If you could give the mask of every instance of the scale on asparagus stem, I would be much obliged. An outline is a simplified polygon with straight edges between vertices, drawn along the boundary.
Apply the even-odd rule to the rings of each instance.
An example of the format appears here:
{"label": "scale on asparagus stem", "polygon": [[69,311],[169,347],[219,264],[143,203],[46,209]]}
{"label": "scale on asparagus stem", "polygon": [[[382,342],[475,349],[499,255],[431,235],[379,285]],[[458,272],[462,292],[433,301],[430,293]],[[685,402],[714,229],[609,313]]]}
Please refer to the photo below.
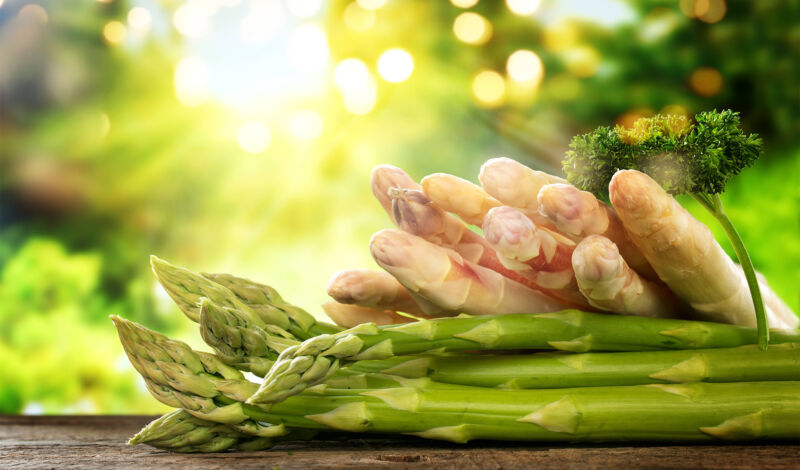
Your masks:
{"label": "scale on asparagus stem", "polygon": [[714,111],[697,114],[693,124],[684,116],[656,116],[638,120],[630,130],[619,125],[614,128],[603,126],[590,133],[573,137],[563,168],[570,183],[607,201],[609,182],[619,169],[634,169],[647,173],[671,194],[689,194],[704,207],[720,222],[732,244],[746,277],[754,305],[758,331],[758,343],[761,349],[766,349],[769,341],[769,332],[764,304],[752,262],[740,236],[723,209],[719,193],[723,191],[729,179],[754,162],[760,154],[762,142],[755,134],[745,135],[739,127],[739,114],[728,110]]}

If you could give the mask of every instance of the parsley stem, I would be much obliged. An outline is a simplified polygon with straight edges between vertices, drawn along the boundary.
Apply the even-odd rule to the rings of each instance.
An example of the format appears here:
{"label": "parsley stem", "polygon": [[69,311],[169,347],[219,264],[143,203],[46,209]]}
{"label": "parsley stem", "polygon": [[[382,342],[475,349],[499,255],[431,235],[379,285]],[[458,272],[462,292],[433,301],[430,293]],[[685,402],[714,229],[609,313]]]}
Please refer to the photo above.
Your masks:
{"label": "parsley stem", "polygon": [[764,304],[754,267],[751,259],[738,232],[729,218],[723,210],[722,202],[718,194],[708,194],[691,192],[691,196],[710,212],[721,224],[733,246],[734,250],[743,269],[752,297],[756,317],[758,336],[758,343],[761,350],[767,350],[769,339],[769,331]]}

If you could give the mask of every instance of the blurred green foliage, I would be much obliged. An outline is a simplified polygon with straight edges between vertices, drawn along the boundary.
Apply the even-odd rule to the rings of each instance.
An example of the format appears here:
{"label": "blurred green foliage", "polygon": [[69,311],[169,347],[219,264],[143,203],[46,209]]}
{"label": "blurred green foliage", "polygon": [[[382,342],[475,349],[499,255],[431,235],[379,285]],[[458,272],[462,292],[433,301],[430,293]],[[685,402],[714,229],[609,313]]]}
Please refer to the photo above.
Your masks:
{"label": "blurred green foliage", "polygon": [[[764,158],[731,182],[723,196],[726,209],[739,228],[756,265],[795,311],[800,307],[800,141],[800,97],[797,93],[800,1],[727,1],[722,17],[714,22],[691,17],[695,1],[547,1],[529,17],[512,14],[504,2],[481,1],[467,10],[484,15],[494,33],[483,45],[466,44],[453,36],[453,20],[466,11],[448,2],[391,0],[367,16],[372,25],[357,31],[344,18],[355,1],[334,0],[309,19],[292,18],[285,2],[260,16],[265,32],[270,18],[280,20],[264,42],[254,45],[241,41],[242,17],[266,2],[112,0],[104,3],[73,0],[5,0],[0,7],[0,412],[158,412],[162,408],[150,399],[126,361],[107,316],[115,313],[199,345],[194,329],[156,286],[146,259],[150,252],[196,270],[231,272],[272,284],[289,300],[317,313],[329,274],[348,267],[375,267],[365,247],[371,234],[389,223],[368,189],[369,170],[378,163],[393,163],[417,178],[442,170],[476,181],[481,162],[500,154],[557,173],[570,137],[604,124],[623,123],[656,112],[696,112],[717,107],[741,111],[745,131],[761,133],[766,147]],[[333,78],[337,62],[354,57],[366,64],[376,92],[375,106],[362,116],[347,111]],[[324,27],[330,59],[321,70],[291,70],[285,52],[295,30],[305,22]],[[176,66],[185,57],[201,58],[208,68],[206,101],[187,107],[176,96]],[[506,77],[506,58],[519,48],[534,51],[544,66],[543,80],[535,87],[520,86]],[[383,51],[400,46],[413,55],[414,73],[403,83],[380,81],[374,67]],[[211,33],[199,38],[179,33],[175,14],[187,5],[214,5]],[[481,70],[494,70],[506,79],[501,102],[489,105],[475,98],[472,81]],[[314,109],[324,122],[316,139],[300,140],[286,127],[297,109]],[[262,121],[270,130],[267,150],[249,155],[236,140],[242,124]],[[152,22],[145,33],[136,33],[129,16],[132,6],[149,10]],[[125,30],[124,41],[107,35],[109,25]],[[702,219],[707,215],[687,201],[687,206]]]}

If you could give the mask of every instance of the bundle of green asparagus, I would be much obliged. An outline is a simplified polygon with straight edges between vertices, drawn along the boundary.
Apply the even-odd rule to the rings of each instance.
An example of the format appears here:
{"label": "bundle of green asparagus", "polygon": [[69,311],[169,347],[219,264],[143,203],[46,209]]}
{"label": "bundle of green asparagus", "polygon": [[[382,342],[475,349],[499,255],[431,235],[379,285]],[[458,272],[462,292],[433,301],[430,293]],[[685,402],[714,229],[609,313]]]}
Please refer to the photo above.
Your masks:
{"label": "bundle of green asparagus", "polygon": [[[119,317],[112,317],[127,355],[155,398],[177,410],[149,424],[130,441],[179,452],[265,449],[280,441],[312,439],[320,433],[399,433],[458,442],[480,439],[551,441],[684,441],[800,438],[800,342],[797,317],[757,275],[717,197],[727,179],[751,163],[761,142],[740,132],[735,112],[698,114],[695,123],[669,116],[640,121],[632,130],[603,128],[574,140],[564,167],[573,184],[505,158],[491,159],[481,168],[480,186],[448,174],[430,174],[418,184],[399,168],[383,165],[374,170],[370,187],[397,227],[377,232],[370,242],[371,254],[385,271],[350,269],[334,274],[327,289],[333,299],[322,306],[337,326],[321,322],[304,310],[287,302],[271,287],[227,274],[197,274],[154,257],[150,260],[158,280],[188,318],[199,324],[201,336],[215,353],[201,352]],[[708,229],[679,205],[669,193],[689,192],[714,213],[734,240],[742,269],[727,257]]]}

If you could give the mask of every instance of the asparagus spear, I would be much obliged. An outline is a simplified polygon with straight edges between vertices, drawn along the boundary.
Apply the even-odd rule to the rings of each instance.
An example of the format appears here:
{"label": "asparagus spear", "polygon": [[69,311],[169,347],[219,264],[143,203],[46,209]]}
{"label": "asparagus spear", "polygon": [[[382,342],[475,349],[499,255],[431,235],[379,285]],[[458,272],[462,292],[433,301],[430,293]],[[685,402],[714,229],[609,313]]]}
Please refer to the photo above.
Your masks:
{"label": "asparagus spear", "polygon": [[383,310],[352,304],[345,304],[334,301],[327,301],[322,304],[322,307],[328,317],[332,319],[337,325],[347,328],[351,328],[363,323],[373,323],[377,325],[386,325],[407,323],[411,318],[399,314],[393,310]]}
{"label": "asparagus spear", "polygon": [[254,436],[240,432],[226,425],[200,419],[181,409],[177,409],[156,419],[147,425],[128,441],[128,445],[146,444],[159,449],[182,453],[203,453],[220,452],[231,449],[250,451],[268,449],[274,445],[274,439]]}
{"label": "asparagus spear", "polygon": [[471,262],[455,252],[433,244],[419,237],[394,229],[385,229],[375,234],[370,241],[370,250],[377,263],[392,275],[411,292],[418,294],[446,311],[459,311],[472,314],[484,314],[526,312],[551,312],[566,308],[570,305],[508,278],[495,271]]}
{"label": "asparagus spear", "polygon": [[[261,437],[274,437],[286,434],[287,428],[332,429],[354,432],[412,433],[422,437],[462,442],[474,439],[561,441],[646,440],[773,439],[795,439],[800,437],[800,429],[796,424],[800,418],[800,382],[745,382],[729,384],[701,384],[599,387],[535,390],[501,390],[451,385],[435,387],[427,380],[393,379],[398,387],[349,390],[320,388],[273,405],[266,410],[244,404],[239,400],[249,387],[235,372],[215,365],[212,356],[193,351],[186,346],[119,318],[114,318],[127,353],[160,401],[181,400],[187,412],[208,421],[223,422],[245,433],[260,432]],[[283,423],[274,427],[262,423]]]}
{"label": "asparagus spear", "polygon": [[687,316],[687,309],[665,285],[647,280],[630,268],[616,246],[611,240],[599,235],[590,235],[579,242],[572,255],[572,264],[578,286],[590,304],[599,309],[619,313],[634,315],[678,318]]}
{"label": "asparagus spear", "polygon": [[316,321],[314,317],[301,308],[284,301],[274,288],[254,281],[223,273],[202,273],[203,277],[213,281],[229,289],[251,309],[261,316],[266,318],[267,314],[260,311],[277,309],[289,316],[291,330],[300,338],[304,339],[319,334],[328,334],[338,332],[342,329],[330,324]]}
{"label": "asparagus spear", "polygon": [[[546,314],[518,314],[432,319],[403,325],[378,327],[365,324],[335,335],[320,335],[283,351],[258,390],[247,402],[254,404],[265,404],[278,402],[316,383],[321,383],[339,367],[340,363],[366,359],[381,359],[404,354],[417,354],[432,351],[443,351],[521,349],[555,349],[574,352],[599,351],[627,351],[669,349],[690,349],[732,347],[755,343],[756,333],[755,329],[715,323],[618,315],[592,314],[574,310]],[[800,342],[800,332],[775,330],[772,342]]]}
{"label": "asparagus spear", "polygon": [[755,344],[733,348],[568,354],[544,352],[520,355],[486,355],[464,354],[399,356],[381,360],[364,360],[353,363],[341,370],[366,374],[384,373],[409,378],[426,377],[437,382],[472,386],[526,389],[584,387],[699,382],[800,381],[800,343],[783,343],[771,347],[768,351],[759,353]]}
{"label": "asparagus spear", "polygon": [[221,361],[238,369],[251,372],[259,376],[264,376],[269,370],[280,352],[290,346],[298,344],[301,340],[288,332],[273,325],[259,324],[238,310],[221,306],[204,298],[200,302],[200,329],[202,338],[215,352]]}
{"label": "asparagus spear", "polygon": [[481,187],[461,178],[445,173],[435,173],[422,178],[421,185],[424,193],[440,207],[444,210],[454,213],[467,223],[479,226],[483,225],[483,219],[488,211],[492,208],[502,204],[485,192]]}
{"label": "asparagus spear", "polygon": [[539,214],[538,193],[544,185],[556,183],[567,183],[564,179],[550,175],[544,172],[533,170],[522,164],[509,158],[502,157],[488,160],[482,165],[479,176],[479,181],[486,192],[504,204],[521,210],[537,224],[544,226],[552,227],[551,223]]}
{"label": "asparagus spear", "polygon": [[589,192],[579,190],[570,184],[560,183],[544,185],[538,193],[539,212],[555,225],[557,229],[578,241],[590,235],[601,235],[609,239],[616,244],[625,261],[639,274],[651,280],[658,280],[657,276],[647,260],[642,253],[630,239],[621,221],[613,209]]}
{"label": "asparagus spear", "polygon": [[[697,317],[708,320],[756,327],[758,322],[753,306],[753,300],[748,294],[745,277],[716,241],[710,230],[687,211],[654,180],[644,173],[634,170],[621,170],[611,179],[610,192],[611,199],[632,239],[643,252],[661,278],[679,298],[689,304]],[[769,323],[778,328],[797,328],[799,320],[792,312],[780,312],[767,307],[766,312]]]}
{"label": "asparagus spear", "polygon": [[425,313],[409,292],[392,276],[386,272],[367,269],[347,269],[335,273],[331,278],[327,287],[328,294],[340,304],[353,304],[363,307],[367,307],[380,310],[393,310],[405,312],[414,315],[425,315]]}
{"label": "asparagus spear", "polygon": [[[314,317],[298,307],[283,302],[273,288],[229,275],[208,275],[202,276],[171,264],[155,256],[151,256],[151,265],[156,277],[167,292],[180,308],[192,321],[199,322],[199,302],[201,298],[206,297],[221,305],[238,310],[251,318],[253,322],[262,326],[267,324],[276,326],[290,332],[297,337],[304,339],[320,334],[328,334],[342,331],[337,326],[315,321]],[[225,286],[209,279],[209,277],[222,282]]]}

